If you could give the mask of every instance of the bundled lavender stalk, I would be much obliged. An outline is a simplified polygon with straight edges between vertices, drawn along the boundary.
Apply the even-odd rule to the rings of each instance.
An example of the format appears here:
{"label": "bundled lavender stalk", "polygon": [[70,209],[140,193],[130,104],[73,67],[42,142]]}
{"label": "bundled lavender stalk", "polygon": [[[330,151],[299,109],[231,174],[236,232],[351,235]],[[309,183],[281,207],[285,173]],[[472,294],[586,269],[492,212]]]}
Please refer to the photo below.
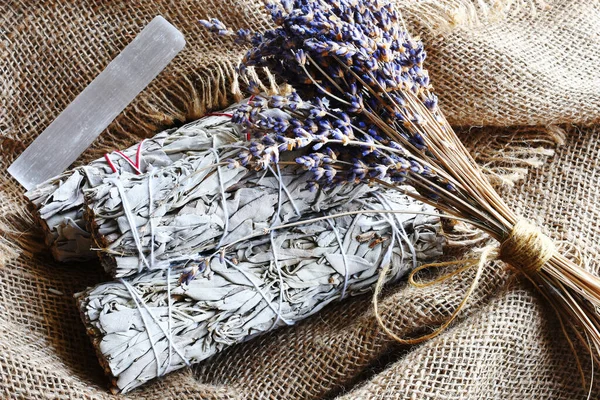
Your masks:
{"label": "bundled lavender stalk", "polygon": [[[377,281],[382,265],[391,265],[386,279],[393,282],[422,261],[433,259],[441,254],[443,239],[440,233],[439,219],[432,208],[393,191],[385,190],[381,194],[370,192],[351,202],[332,210],[325,219],[322,213],[311,219],[292,224],[281,230],[272,229],[270,235],[256,236],[229,246],[224,253],[207,258],[205,271],[189,268],[182,274],[164,270],[147,272],[115,282],[102,284],[77,295],[82,317],[106,373],[111,375],[113,392],[127,392],[149,380],[169,372],[200,361],[233,344],[244,341],[282,325],[292,324],[313,314],[331,302],[345,297],[370,291]],[[400,213],[387,214],[389,209]],[[344,214],[334,219],[335,213]]]}
{"label": "bundled lavender stalk", "polygon": [[120,152],[116,152],[94,161],[88,165],[75,168],[45,182],[25,194],[30,201],[35,214],[45,232],[45,241],[50,248],[55,259],[59,261],[78,261],[96,258],[95,252],[91,250],[92,242],[83,219],[83,189],[94,187],[102,183],[103,178],[112,174],[117,170],[122,173],[143,173],[151,167],[158,168],[166,166],[188,154],[204,150],[208,148],[239,140],[239,127],[231,121],[231,113],[246,101],[228,108],[221,113],[215,113],[179,128],[164,131],[151,138]]}
{"label": "bundled lavender stalk", "polygon": [[183,158],[160,170],[143,175],[123,175],[119,178],[109,177],[104,179],[105,183],[85,190],[87,206],[86,217],[95,242],[100,246],[99,254],[106,271],[115,277],[129,276],[147,270],[158,270],[200,263],[197,254],[232,243],[259,230],[269,228],[276,221],[285,222],[301,218],[306,212],[317,212],[349,202],[356,197],[372,189],[365,185],[341,185],[322,190],[314,190],[308,181],[311,176],[297,167],[289,167],[282,170],[269,169],[264,173],[252,172],[241,166],[223,166],[220,160],[239,153],[239,148],[226,148],[197,153],[193,156]]}

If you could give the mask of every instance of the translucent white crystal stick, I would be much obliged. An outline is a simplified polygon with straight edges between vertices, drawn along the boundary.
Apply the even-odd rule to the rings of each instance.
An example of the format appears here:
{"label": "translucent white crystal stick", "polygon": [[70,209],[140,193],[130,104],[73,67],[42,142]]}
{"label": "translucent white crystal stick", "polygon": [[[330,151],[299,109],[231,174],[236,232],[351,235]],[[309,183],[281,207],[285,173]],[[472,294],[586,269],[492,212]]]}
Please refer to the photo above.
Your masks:
{"label": "translucent white crystal stick", "polygon": [[123,110],[168,64],[186,46],[182,33],[160,16],[156,16],[139,34],[67,107],[21,155],[9,168],[8,172],[28,190],[40,183],[63,172],[98,136]]}

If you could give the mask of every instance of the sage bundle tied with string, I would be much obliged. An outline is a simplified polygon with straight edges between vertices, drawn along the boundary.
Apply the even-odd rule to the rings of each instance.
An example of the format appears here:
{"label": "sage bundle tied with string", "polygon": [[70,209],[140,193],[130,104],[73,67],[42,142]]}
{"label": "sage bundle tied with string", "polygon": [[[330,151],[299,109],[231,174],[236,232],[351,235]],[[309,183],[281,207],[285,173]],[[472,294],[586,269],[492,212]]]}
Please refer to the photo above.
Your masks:
{"label": "sage bundle tied with string", "polygon": [[149,271],[113,282],[104,283],[76,295],[83,320],[105,371],[112,379],[112,391],[125,393],[152,379],[202,360],[232,345],[249,339],[279,326],[290,325],[315,313],[333,301],[371,291],[381,275],[381,266],[387,266],[384,281],[395,281],[422,262],[435,259],[441,255],[444,242],[439,219],[433,208],[392,190],[386,189],[376,192],[365,192],[350,202],[333,209],[328,213],[307,214],[301,221],[273,228],[267,236],[259,234],[206,255],[205,269],[201,270],[190,266],[183,270],[166,270]]}
{"label": "sage bundle tied with string", "polygon": [[[247,110],[239,110],[237,119],[245,125],[245,132],[252,137],[248,153],[241,156],[248,165],[264,168],[265,155],[301,149],[307,154],[297,158],[297,162],[313,174],[313,184],[330,187],[349,182],[366,182],[388,188],[402,190],[402,185],[410,185],[419,192],[413,196],[488,233],[499,245],[486,248],[477,264],[477,272],[467,292],[463,305],[477,284],[488,261],[494,259],[503,260],[526,275],[556,311],[562,324],[571,326],[573,334],[596,356],[600,355],[600,318],[596,310],[600,305],[600,279],[570,259],[538,228],[517,215],[493,188],[446,120],[432,91],[428,74],[423,65],[425,54],[422,43],[407,32],[400,15],[393,5],[381,0],[284,0],[266,5],[276,27],[259,33],[242,30],[234,33],[216,19],[200,22],[210,30],[249,44],[250,48],[240,65],[239,72],[244,75],[248,66],[265,67],[295,90],[291,95],[257,96]],[[310,112],[295,112],[293,120],[284,121],[248,117],[266,109],[297,110],[300,103]],[[420,338],[404,339],[397,336],[380,320],[387,332],[402,342],[413,343],[440,334],[442,328]],[[446,326],[459,314],[460,306],[442,327]],[[250,84],[249,91],[255,91],[256,84]],[[333,152],[337,157],[324,157]]]}
{"label": "sage bundle tied with string", "polygon": [[243,166],[223,167],[219,159],[237,155],[239,149],[227,147],[220,149],[212,149],[183,158],[168,166],[143,175],[125,175],[104,178],[105,183],[85,190],[86,208],[85,217],[105,270],[114,277],[124,277],[147,270],[167,269],[171,266],[197,265],[204,263],[197,254],[235,242],[246,236],[270,227],[276,221],[285,222],[301,218],[305,213],[324,211],[332,207],[349,202],[365,192],[375,190],[365,185],[346,185],[314,192],[306,185],[310,175],[297,167],[288,167],[279,172],[273,169],[260,173],[250,171]]}
{"label": "sage bundle tied with string", "polygon": [[213,147],[239,140],[239,127],[231,121],[231,112],[247,101],[243,101],[218,113],[214,113],[176,129],[171,129],[161,132],[153,137],[122,151],[117,151],[83,166],[66,171],[60,175],[40,184],[26,193],[35,216],[44,230],[46,243],[50,248],[55,259],[62,262],[71,261],[82,261],[96,258],[96,253],[92,250],[93,244],[83,218],[83,190],[100,185],[105,177],[117,172],[134,174],[146,172],[149,168],[159,168],[164,167],[187,155]]}

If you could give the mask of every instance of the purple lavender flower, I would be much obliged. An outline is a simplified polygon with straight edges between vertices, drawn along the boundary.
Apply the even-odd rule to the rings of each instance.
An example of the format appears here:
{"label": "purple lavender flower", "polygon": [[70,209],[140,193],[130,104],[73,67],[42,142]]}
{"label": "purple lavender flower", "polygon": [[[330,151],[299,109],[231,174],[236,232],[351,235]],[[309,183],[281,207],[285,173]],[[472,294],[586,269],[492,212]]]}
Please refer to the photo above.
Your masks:
{"label": "purple lavender flower", "polygon": [[[351,0],[284,0],[279,3],[269,3],[266,7],[277,27],[261,33],[238,32],[237,38],[251,44],[239,70],[243,74],[250,66],[267,67],[280,79],[290,84],[295,89],[290,94],[269,96],[259,93],[259,85],[250,79],[249,91],[254,95],[248,106],[239,110],[234,117],[248,137],[253,138],[248,151],[240,153],[240,164],[263,169],[271,163],[278,162],[280,153],[291,151],[302,152],[294,157],[298,164],[313,174],[313,187],[376,179],[398,182],[419,182],[417,189],[430,196],[439,187],[452,189],[423,162],[428,158],[427,141],[421,128],[426,121],[409,109],[406,92],[410,90],[438,119],[437,98],[431,91],[428,73],[423,67],[426,54],[421,42],[413,39],[401,28],[400,17],[392,5],[383,1]],[[233,34],[216,20],[202,23],[214,32],[229,35]],[[286,117],[272,116],[275,111]]]}
{"label": "purple lavender flower", "polygon": [[[180,276],[179,281],[180,284],[185,285],[189,284],[198,274],[200,274],[206,270],[206,259],[196,259],[194,260],[189,260],[184,263],[184,269]],[[178,262],[176,266],[181,267],[181,262]]]}

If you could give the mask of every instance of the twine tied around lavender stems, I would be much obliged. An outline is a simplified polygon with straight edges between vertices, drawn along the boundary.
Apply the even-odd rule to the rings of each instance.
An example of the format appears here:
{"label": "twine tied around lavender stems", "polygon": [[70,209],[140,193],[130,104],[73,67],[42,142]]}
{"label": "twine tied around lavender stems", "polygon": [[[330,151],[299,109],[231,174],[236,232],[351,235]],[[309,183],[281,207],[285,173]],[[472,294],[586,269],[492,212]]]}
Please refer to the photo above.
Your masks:
{"label": "twine tied around lavender stems", "polygon": [[554,243],[548,236],[542,233],[538,227],[530,223],[524,219],[520,219],[513,227],[509,235],[500,243],[498,258],[528,275],[534,274],[545,264],[550,260],[556,250]]}

